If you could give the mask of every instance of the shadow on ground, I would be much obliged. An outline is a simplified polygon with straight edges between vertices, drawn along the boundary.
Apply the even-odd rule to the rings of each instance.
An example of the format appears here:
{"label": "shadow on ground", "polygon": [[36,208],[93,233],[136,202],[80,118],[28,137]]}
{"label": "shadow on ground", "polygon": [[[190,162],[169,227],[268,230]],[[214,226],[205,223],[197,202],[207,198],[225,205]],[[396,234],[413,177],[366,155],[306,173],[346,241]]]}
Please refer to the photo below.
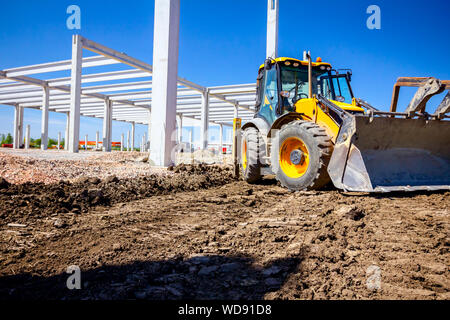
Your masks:
{"label": "shadow on ground", "polygon": [[186,260],[179,258],[161,261],[139,261],[128,265],[106,266],[89,270],[81,270],[81,290],[67,290],[66,282],[70,275],[64,272],[58,275],[49,277],[33,276],[29,274],[6,276],[0,278],[0,300],[39,300],[43,299],[70,300],[85,299],[89,300],[138,299],[158,300],[197,299],[205,300],[212,299],[263,299],[266,293],[278,290],[286,280],[290,273],[299,270],[302,258],[298,257],[275,260],[262,267],[255,266],[251,258],[243,257],[208,256],[204,255],[191,258]]}

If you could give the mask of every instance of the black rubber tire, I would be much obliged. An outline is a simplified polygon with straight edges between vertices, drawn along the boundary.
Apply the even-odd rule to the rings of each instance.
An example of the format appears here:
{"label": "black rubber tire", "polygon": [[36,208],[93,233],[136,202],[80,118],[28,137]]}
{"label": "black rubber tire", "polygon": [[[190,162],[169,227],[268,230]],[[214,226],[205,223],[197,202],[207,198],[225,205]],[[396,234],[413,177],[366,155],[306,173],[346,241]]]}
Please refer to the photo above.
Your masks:
{"label": "black rubber tire", "polygon": [[[327,171],[327,167],[332,153],[333,145],[330,138],[324,129],[312,122],[300,120],[297,120],[290,123],[283,125],[281,129],[276,133],[272,141],[271,154],[271,162],[272,170],[281,185],[293,191],[306,190],[316,190],[322,188],[331,181]],[[301,139],[307,147],[310,156],[309,166],[304,174],[298,178],[293,178],[286,175],[283,171],[279,164],[279,150],[285,140],[290,137],[297,137]]]}
{"label": "black rubber tire", "polygon": [[259,157],[259,148],[260,132],[255,128],[251,127],[244,130],[242,134],[241,145],[241,153],[244,149],[244,142],[248,143],[247,144],[247,165],[245,169],[244,169],[242,161],[242,154],[241,159],[240,166],[243,178],[246,182],[250,183],[254,183],[258,182],[261,178],[261,165]]}

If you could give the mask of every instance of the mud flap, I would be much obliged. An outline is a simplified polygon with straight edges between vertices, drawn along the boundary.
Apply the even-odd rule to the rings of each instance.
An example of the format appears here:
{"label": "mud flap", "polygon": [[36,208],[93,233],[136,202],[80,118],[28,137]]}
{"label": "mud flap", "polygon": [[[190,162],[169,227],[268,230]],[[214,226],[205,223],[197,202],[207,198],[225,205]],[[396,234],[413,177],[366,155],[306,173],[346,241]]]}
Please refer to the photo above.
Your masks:
{"label": "mud flap", "polygon": [[346,119],[341,127],[329,165],[328,172],[334,184],[337,188],[349,191],[378,192],[428,190],[450,190],[450,121],[445,121],[383,117],[351,116]]}

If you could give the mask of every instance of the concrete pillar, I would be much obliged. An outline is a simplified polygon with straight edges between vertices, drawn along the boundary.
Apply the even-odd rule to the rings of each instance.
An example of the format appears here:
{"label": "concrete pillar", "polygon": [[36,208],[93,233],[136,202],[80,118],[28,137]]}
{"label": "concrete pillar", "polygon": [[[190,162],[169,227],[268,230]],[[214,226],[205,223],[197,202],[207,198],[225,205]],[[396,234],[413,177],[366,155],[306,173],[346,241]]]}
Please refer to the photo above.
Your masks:
{"label": "concrete pillar", "polygon": [[27,151],[30,147],[30,125],[28,125],[26,126],[25,143],[25,149],[27,149]]}
{"label": "concrete pillar", "polygon": [[208,146],[208,129],[209,119],[208,121],[209,115],[209,90],[207,89],[202,95],[201,116],[201,124],[200,128],[201,130],[200,134],[201,144],[201,149],[205,150]]}
{"label": "concrete pillar", "polygon": [[71,78],[70,107],[70,115],[69,138],[69,151],[73,153],[77,153],[79,148],[80,113],[81,93],[82,60],[82,38],[78,35],[74,35],[72,42],[72,57]]}
{"label": "concrete pillar", "polygon": [[277,58],[278,54],[278,31],[279,9],[279,0],[268,0],[267,28],[267,34],[266,53],[266,57]]}
{"label": "concrete pillar", "polygon": [[24,109],[18,105],[15,106],[14,121],[14,130],[13,145],[14,149],[19,149],[23,142],[23,113]]}
{"label": "concrete pillar", "polygon": [[150,151],[150,147],[151,135],[151,113],[149,110],[149,114],[148,116],[149,122],[147,126],[147,142],[146,140],[147,151],[151,152]]}
{"label": "concrete pillar", "polygon": [[239,108],[236,106],[234,106],[234,118],[238,118],[239,116]]}
{"label": "concrete pillar", "polygon": [[112,102],[109,100],[105,100],[104,105],[103,129],[103,151],[106,152],[110,152],[111,150],[111,138],[112,116]]}
{"label": "concrete pillar", "polygon": [[66,113],[67,117],[66,118],[65,138],[65,143],[64,150],[68,151],[69,149],[69,136],[70,118],[70,113]]}
{"label": "concrete pillar", "polygon": [[189,138],[190,148],[190,152],[192,152],[193,146],[193,128],[192,126],[189,132]]}
{"label": "concrete pillar", "polygon": [[41,125],[41,150],[47,150],[48,148],[48,129],[49,107],[49,88],[44,86],[43,91],[43,100],[41,110],[42,110]]}
{"label": "concrete pillar", "polygon": [[220,124],[219,127],[219,154],[222,154],[223,150],[223,124]]}
{"label": "concrete pillar", "polygon": [[58,142],[57,149],[60,150],[61,140],[61,132],[58,132]]}
{"label": "concrete pillar", "polygon": [[121,146],[120,151],[123,152],[124,150],[124,135],[122,132],[121,137]]}
{"label": "concrete pillar", "polygon": [[184,115],[180,114],[178,116],[178,142],[179,144],[182,143],[182,136],[183,120],[183,116]]}
{"label": "concrete pillar", "polygon": [[131,150],[130,147],[130,131],[128,131],[127,134],[127,151],[129,152]]}
{"label": "concrete pillar", "polygon": [[175,141],[172,140],[172,134],[176,129],[177,78],[178,68],[179,28],[180,6],[180,0],[155,0],[155,7],[153,53],[152,97],[151,136],[151,147],[150,158],[156,166],[169,166],[172,162],[171,155],[172,151],[175,146]]}
{"label": "concrete pillar", "polygon": [[131,137],[131,150],[134,151],[135,145],[135,122],[132,122]]}
{"label": "concrete pillar", "polygon": [[142,136],[141,141],[140,152],[145,152],[145,144],[144,146],[145,140],[145,136]]}
{"label": "concrete pillar", "polygon": [[95,149],[98,150],[99,146],[99,131],[96,131],[96,142],[95,140],[96,144]]}
{"label": "concrete pillar", "polygon": [[146,133],[144,132],[142,139],[142,144],[143,148],[142,152],[146,152],[147,151],[146,148],[146,141],[147,143]]}
{"label": "concrete pillar", "polygon": [[85,138],[84,148],[87,152],[88,146],[88,136],[86,133]]}

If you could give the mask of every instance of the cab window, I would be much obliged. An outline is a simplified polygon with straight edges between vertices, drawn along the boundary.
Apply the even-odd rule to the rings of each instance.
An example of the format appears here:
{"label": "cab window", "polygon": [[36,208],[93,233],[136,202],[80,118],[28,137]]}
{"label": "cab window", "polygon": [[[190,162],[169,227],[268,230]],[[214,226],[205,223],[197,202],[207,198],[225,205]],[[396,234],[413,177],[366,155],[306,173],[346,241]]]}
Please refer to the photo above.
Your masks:
{"label": "cab window", "polygon": [[261,106],[259,114],[269,122],[267,123],[272,123],[277,119],[276,112],[278,104],[278,93],[277,74],[277,70],[275,66],[270,69],[271,70],[266,70],[263,78],[264,84],[264,89],[263,93],[261,97]]}

